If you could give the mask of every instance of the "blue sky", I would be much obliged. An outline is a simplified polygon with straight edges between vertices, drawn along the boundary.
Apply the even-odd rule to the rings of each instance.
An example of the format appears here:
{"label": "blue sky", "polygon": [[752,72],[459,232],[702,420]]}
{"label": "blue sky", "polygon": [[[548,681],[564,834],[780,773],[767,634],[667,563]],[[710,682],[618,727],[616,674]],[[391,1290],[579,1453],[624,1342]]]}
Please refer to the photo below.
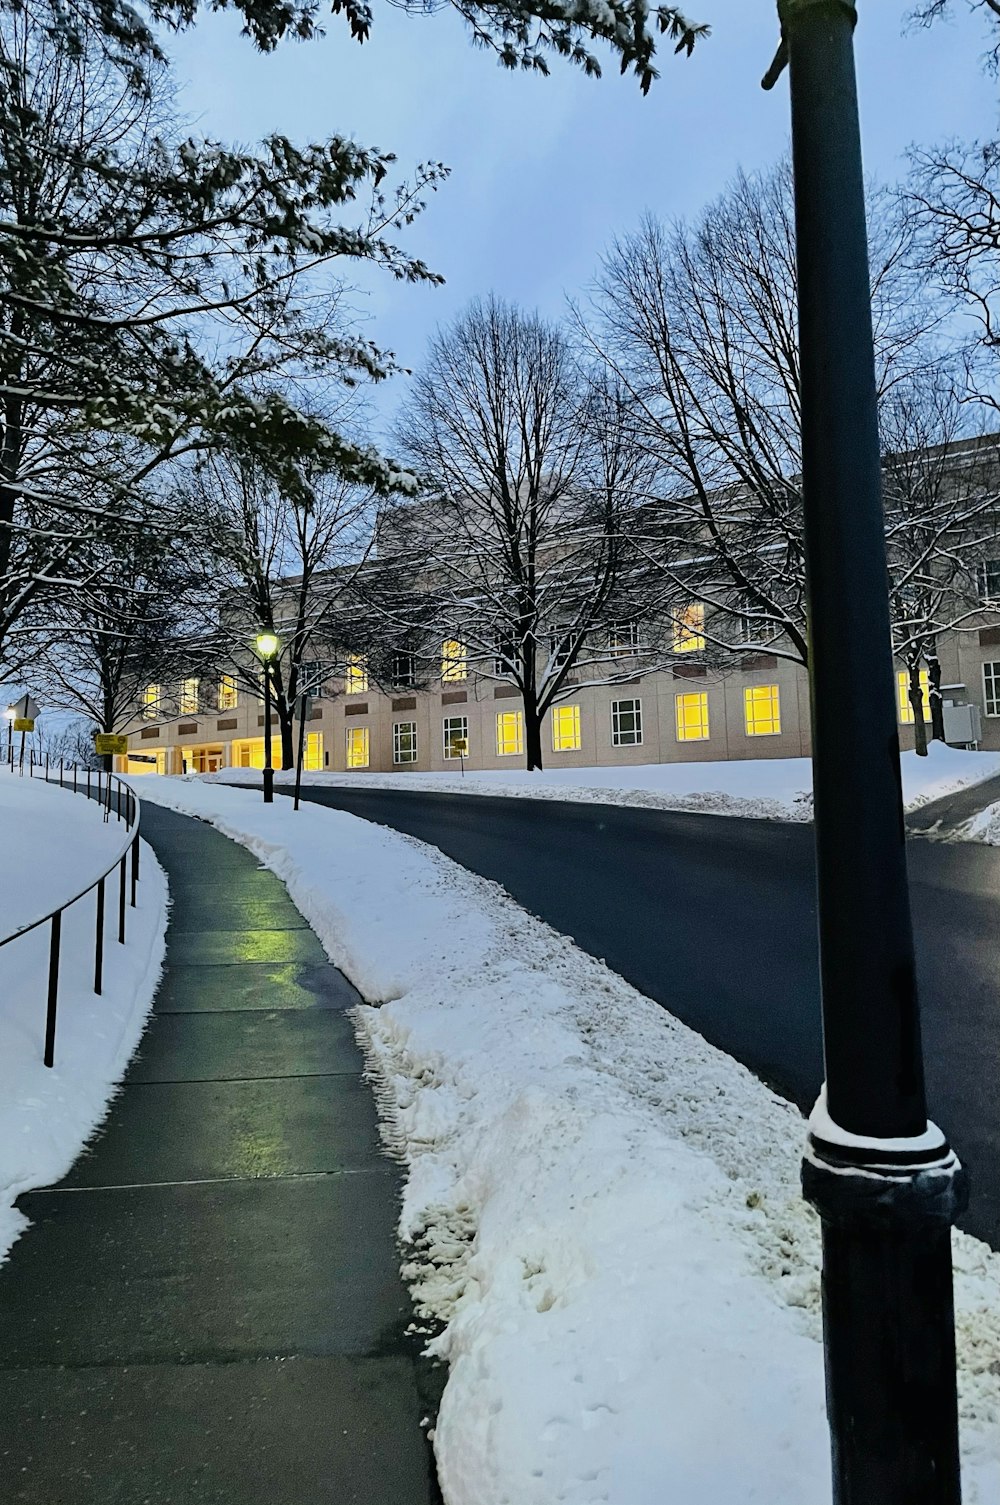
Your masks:
{"label": "blue sky", "polygon": [[[444,160],[453,173],[401,242],[447,278],[444,288],[401,286],[386,278],[368,279],[358,305],[367,322],[366,333],[408,365],[419,365],[427,337],[438,323],[447,323],[473,296],[492,291],[558,318],[568,295],[583,292],[611,235],[632,228],[646,208],[664,217],[691,216],[721,191],[739,166],[749,170],[772,163],[786,148],[788,127],[787,79],[768,95],[758,85],[777,43],[776,12],[771,0],[688,0],[688,13],[714,28],[689,61],[663,53],[660,79],[643,99],[633,78],[620,76],[612,59],[600,81],[555,58],[549,79],[503,71],[490,53],[474,48],[454,11],[415,17],[376,0],[372,39],[358,47],[340,18],[330,17],[326,39],[284,46],[268,57],[257,56],[229,15],[208,16],[173,44],[182,107],[204,135],[248,143],[273,130],[312,141],[338,133],[398,154],[401,172],[423,159]],[[904,35],[903,22],[913,0],[860,0],[857,52],[867,171],[890,181],[903,175],[908,145],[982,134],[995,128],[997,86],[979,67],[986,34],[982,24],[959,9],[954,22]],[[402,379],[379,391],[378,412],[387,420],[402,394]]]}

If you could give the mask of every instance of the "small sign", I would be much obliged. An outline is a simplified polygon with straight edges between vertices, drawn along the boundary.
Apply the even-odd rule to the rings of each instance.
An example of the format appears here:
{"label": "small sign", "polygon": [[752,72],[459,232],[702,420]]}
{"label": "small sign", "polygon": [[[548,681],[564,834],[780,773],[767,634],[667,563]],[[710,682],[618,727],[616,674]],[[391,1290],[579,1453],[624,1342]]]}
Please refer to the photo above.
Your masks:
{"label": "small sign", "polygon": [[[37,703],[30,694],[25,693],[8,709],[12,709],[16,720],[29,720],[34,721],[40,713],[40,709]],[[15,729],[23,729],[16,726]],[[34,728],[23,728],[29,730]]]}
{"label": "small sign", "polygon": [[467,739],[461,738],[454,738],[451,742],[451,746],[453,755],[457,755],[463,758],[468,755],[468,743]]}
{"label": "small sign", "polygon": [[128,735],[123,735],[100,733],[95,733],[95,750],[98,755],[128,755]]}
{"label": "small sign", "polygon": [[33,717],[15,717],[13,721],[13,730],[17,732],[33,732],[35,728],[35,721]]}

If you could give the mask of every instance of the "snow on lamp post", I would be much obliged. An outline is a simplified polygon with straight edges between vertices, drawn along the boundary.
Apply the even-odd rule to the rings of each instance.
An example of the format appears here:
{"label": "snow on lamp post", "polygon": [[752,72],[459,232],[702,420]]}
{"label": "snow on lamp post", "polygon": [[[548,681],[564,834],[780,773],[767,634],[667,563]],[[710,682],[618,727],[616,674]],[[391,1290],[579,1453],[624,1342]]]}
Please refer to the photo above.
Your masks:
{"label": "snow on lamp post", "polygon": [[264,745],[263,798],[266,803],[273,803],[273,781],[271,723],[271,708],[270,685],[271,665],[278,652],[280,646],[278,637],[270,630],[258,634],[256,641],[257,650],[263,667],[264,711]]}
{"label": "snow on lamp post", "polygon": [[[890,631],[864,195],[853,50],[854,6],[845,0],[777,0],[783,43],[763,85],[772,87],[787,61],[790,75],[800,338],[803,508],[809,607],[815,829],[826,1084],[812,1115],[803,1172],[803,1192],[822,1217],[824,1330],[835,1505],[957,1505],[960,1500],[950,1226],[965,1204],[965,1177],[943,1134],[927,1118],[906,861]],[[852,713],[844,717],[842,686],[851,685]]]}

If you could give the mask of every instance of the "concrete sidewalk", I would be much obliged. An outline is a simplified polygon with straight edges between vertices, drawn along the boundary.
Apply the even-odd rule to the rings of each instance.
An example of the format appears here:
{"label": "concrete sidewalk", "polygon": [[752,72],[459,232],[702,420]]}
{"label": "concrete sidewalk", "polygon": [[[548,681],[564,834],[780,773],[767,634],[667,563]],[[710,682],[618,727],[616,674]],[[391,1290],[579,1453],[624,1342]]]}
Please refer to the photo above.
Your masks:
{"label": "concrete sidewalk", "polygon": [[146,805],[142,828],[168,874],[172,899],[166,966],[149,1026],[103,1130],[58,1187],[23,1195],[17,1204],[33,1222],[0,1274],[0,1501],[52,1505],[429,1505],[439,1499],[421,1419],[433,1406],[434,1377],[405,1331],[412,1314],[397,1268],[398,1172],[380,1148],[374,1106],[346,1010],[359,1000],[274,878],[245,850],[202,823]]}

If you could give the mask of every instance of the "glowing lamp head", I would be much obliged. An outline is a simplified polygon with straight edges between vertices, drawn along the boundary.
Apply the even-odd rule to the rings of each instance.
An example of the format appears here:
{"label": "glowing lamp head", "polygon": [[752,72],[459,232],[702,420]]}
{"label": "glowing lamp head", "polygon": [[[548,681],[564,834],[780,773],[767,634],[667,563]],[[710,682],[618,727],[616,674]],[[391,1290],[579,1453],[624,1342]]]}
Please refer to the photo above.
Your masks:
{"label": "glowing lamp head", "polygon": [[265,632],[258,635],[256,642],[258,652],[262,658],[268,660],[274,657],[279,647],[279,638],[272,632]]}

